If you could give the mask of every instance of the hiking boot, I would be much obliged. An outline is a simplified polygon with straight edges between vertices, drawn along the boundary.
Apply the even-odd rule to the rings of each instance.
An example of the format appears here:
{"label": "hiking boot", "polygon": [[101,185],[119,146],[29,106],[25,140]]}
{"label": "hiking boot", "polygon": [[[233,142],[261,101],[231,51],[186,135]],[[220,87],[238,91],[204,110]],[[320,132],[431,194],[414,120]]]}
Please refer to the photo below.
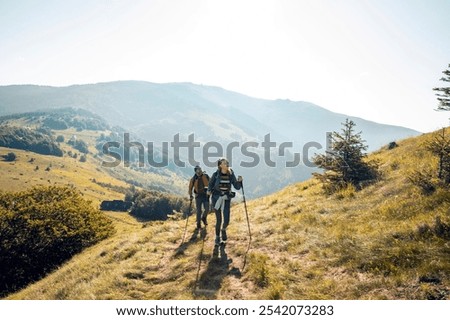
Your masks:
{"label": "hiking boot", "polygon": [[215,241],[215,246],[219,246],[221,242],[220,239],[220,237],[218,236],[216,236]]}
{"label": "hiking boot", "polygon": [[201,219],[205,226],[209,225],[207,223],[207,217],[205,216],[204,215]]}
{"label": "hiking boot", "polygon": [[227,241],[227,236],[226,229],[222,229],[221,234],[222,232],[222,239],[223,241]]}

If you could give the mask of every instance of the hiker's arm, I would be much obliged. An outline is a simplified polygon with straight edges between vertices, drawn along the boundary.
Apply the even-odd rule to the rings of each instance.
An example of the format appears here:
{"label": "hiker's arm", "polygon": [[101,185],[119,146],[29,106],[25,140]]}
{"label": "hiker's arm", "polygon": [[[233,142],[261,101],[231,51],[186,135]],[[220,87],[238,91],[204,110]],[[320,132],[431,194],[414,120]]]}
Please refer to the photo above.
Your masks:
{"label": "hiker's arm", "polygon": [[209,181],[207,193],[207,195],[211,195],[211,194],[213,190],[216,178],[216,174],[214,173]]}
{"label": "hiker's arm", "polygon": [[243,177],[239,176],[240,180],[236,179],[236,177],[233,171],[231,174],[231,182],[236,190],[240,190],[242,186],[242,178]]}

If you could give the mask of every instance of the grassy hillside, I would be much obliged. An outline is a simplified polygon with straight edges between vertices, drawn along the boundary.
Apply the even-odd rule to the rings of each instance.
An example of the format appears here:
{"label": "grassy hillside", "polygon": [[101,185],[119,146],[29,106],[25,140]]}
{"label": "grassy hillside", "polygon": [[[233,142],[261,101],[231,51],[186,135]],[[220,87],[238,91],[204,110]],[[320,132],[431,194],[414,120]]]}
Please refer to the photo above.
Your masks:
{"label": "grassy hillside", "polygon": [[[102,200],[111,199],[123,199],[123,193],[116,191],[119,188],[127,189],[130,186],[124,182],[112,177],[97,167],[95,160],[90,158],[85,162],[81,162],[77,159],[66,156],[62,157],[58,157],[42,155],[27,151],[0,147],[0,155],[4,155],[10,152],[14,152],[17,156],[16,160],[12,162],[0,161],[0,189],[3,191],[20,191],[36,185],[72,185],[78,188],[84,195],[87,199],[92,200],[97,206]],[[110,184],[112,188],[104,187],[94,182],[93,178],[98,181]]]}
{"label": "grassy hillside", "polygon": [[[4,186],[6,191],[17,191],[37,183],[45,184],[61,183],[72,184],[81,190],[88,192],[95,190],[99,190],[98,186],[92,188],[92,183],[100,185],[102,190],[106,187],[116,192],[131,185],[140,186],[147,189],[164,191],[174,193],[185,193],[184,179],[175,172],[164,168],[159,169],[151,168],[137,168],[137,164],[131,163],[135,168],[124,167],[123,163],[113,168],[108,168],[101,165],[103,153],[96,149],[100,136],[108,136],[113,132],[118,134],[115,130],[123,130],[119,128],[111,129],[103,118],[82,109],[65,108],[46,111],[10,115],[1,117],[0,122],[4,125],[2,133],[6,136],[10,132],[8,137],[3,139],[10,144],[2,143],[4,147],[0,147],[0,156],[12,152],[25,156],[18,158],[16,162],[9,164],[18,170],[10,168],[0,178],[0,187]],[[55,145],[61,154],[64,152],[63,159],[55,159],[58,157],[43,157],[39,154],[4,148],[11,147],[28,150],[40,149],[32,135],[39,135]],[[23,138],[20,133],[26,135],[30,145],[23,144]],[[86,157],[87,161],[83,163],[79,161],[81,156],[87,152]],[[73,144],[71,139],[87,147],[80,148]],[[50,167],[47,173],[39,172],[36,166],[41,170]],[[95,195],[90,195],[97,199],[111,199]],[[63,142],[54,143],[57,138],[63,138]],[[57,129],[59,121],[63,124],[62,129]],[[50,123],[54,126],[50,129],[45,125]],[[53,163],[58,170],[52,172]],[[36,151],[42,154],[48,153]],[[27,166],[22,162],[28,162]],[[43,129],[45,134],[40,133]],[[77,154],[76,158],[71,156]],[[123,198],[123,193],[119,198]]]}
{"label": "grassy hillside", "polygon": [[248,202],[253,238],[245,269],[242,269],[248,243],[247,226],[243,203],[233,206],[231,223],[229,229],[229,242],[223,252],[214,252],[213,215],[208,216],[210,224],[204,232],[194,233],[195,220],[191,217],[185,244],[181,244],[185,221],[175,220],[142,224],[125,215],[117,215],[116,224],[119,231],[116,235],[86,250],[44,279],[13,295],[9,299],[189,299],[197,298],[244,299],[450,299],[450,238],[448,232],[450,221],[450,192],[439,188],[430,195],[425,195],[408,180],[408,175],[415,170],[433,169],[437,161],[426,151],[421,146],[430,135],[423,136],[398,142],[399,146],[391,150],[384,149],[370,156],[381,161],[382,180],[359,191],[348,189],[331,196],[325,196],[317,181],[311,180],[290,186],[275,194]]}
{"label": "grassy hillside", "polygon": [[[161,190],[162,189],[167,192],[185,194],[184,178],[182,178],[174,172],[167,170],[161,170],[153,172],[146,170],[139,171],[124,167],[123,163],[116,167],[110,168],[102,167],[100,157],[93,159],[93,155],[98,154],[98,152],[95,148],[97,138],[103,133],[110,133],[106,132],[90,130],[84,130],[80,132],[73,129],[66,130],[53,130],[56,135],[62,135],[67,142],[72,136],[76,135],[77,139],[80,139],[86,142],[89,146],[88,163],[98,171],[102,172],[109,176],[121,181],[145,187],[146,189],[157,190]],[[65,144],[66,151],[70,149],[74,152],[80,152]],[[102,180],[96,179],[98,182],[105,183],[109,183]],[[95,178],[95,175],[91,177]]]}

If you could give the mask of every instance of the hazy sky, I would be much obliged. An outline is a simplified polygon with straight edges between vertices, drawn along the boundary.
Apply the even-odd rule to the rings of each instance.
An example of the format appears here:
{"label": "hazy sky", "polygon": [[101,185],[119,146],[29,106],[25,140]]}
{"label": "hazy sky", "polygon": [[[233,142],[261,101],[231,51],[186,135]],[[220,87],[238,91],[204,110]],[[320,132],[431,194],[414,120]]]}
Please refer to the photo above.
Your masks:
{"label": "hazy sky", "polygon": [[445,83],[438,81],[450,62],[450,0],[320,0],[234,1],[164,0],[158,1],[114,0],[92,1],[0,0],[0,85],[17,84],[65,85],[122,80],[143,80],[153,82],[188,82],[218,86],[259,98],[300,100],[312,102],[331,110],[384,123],[401,125],[424,131],[434,130],[449,123],[450,113],[435,112],[437,102],[432,88]]}

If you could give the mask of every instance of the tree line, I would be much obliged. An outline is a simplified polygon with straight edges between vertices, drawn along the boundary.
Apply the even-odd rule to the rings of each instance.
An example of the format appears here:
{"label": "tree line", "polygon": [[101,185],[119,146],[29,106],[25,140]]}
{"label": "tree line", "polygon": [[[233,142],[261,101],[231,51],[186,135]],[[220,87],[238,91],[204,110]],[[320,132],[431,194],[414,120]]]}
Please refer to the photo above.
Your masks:
{"label": "tree line", "polygon": [[63,156],[63,152],[53,138],[53,136],[41,131],[24,128],[1,125],[0,128],[0,146],[10,148],[26,150],[45,155]]}
{"label": "tree line", "polygon": [[108,123],[101,117],[89,111],[83,109],[67,108],[61,108],[45,111],[40,111],[15,114],[0,117],[0,122],[5,122],[9,120],[13,120],[24,119],[30,121],[37,122],[42,126],[55,130],[63,130],[71,128],[71,127],[77,129],[77,131],[88,130],[97,130],[101,131],[110,129]]}

